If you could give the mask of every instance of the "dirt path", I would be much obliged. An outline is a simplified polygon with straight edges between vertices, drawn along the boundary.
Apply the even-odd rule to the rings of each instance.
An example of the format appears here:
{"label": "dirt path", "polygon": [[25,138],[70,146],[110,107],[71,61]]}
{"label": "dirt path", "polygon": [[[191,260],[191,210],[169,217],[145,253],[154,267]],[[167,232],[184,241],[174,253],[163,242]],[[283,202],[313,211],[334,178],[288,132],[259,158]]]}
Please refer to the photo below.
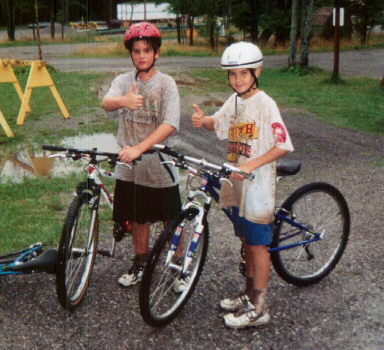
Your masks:
{"label": "dirt path", "polygon": [[[120,58],[67,58],[62,56],[86,47],[103,46],[103,43],[84,44],[72,44],[50,45],[43,46],[42,50],[46,62],[63,71],[104,71],[119,72],[129,70],[131,67],[130,59]],[[384,49],[378,49],[374,50],[359,50],[340,52],[340,73],[351,76],[360,76],[381,79],[384,73]],[[220,58],[216,57],[162,57],[158,62],[157,66],[162,70],[167,72],[177,71],[181,72],[191,68],[210,67],[219,67]],[[29,46],[24,47],[0,48],[0,58],[9,58],[35,60],[37,59],[37,47]],[[310,65],[317,66],[329,71],[333,70],[333,52],[325,52],[323,53],[311,53],[309,57]],[[264,67],[283,67],[287,65],[287,59],[286,55],[267,55],[264,59]]]}

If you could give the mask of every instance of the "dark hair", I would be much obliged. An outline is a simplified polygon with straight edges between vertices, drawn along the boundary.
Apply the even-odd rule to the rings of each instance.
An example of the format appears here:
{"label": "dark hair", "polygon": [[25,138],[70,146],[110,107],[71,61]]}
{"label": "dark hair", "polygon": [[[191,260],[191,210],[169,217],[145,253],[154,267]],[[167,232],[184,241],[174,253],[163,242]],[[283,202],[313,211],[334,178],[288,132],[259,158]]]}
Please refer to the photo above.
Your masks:
{"label": "dark hair", "polygon": [[124,40],[124,44],[125,48],[132,52],[133,44],[136,41],[143,40],[154,50],[155,54],[161,46],[161,37],[137,37],[129,40],[125,41]]}

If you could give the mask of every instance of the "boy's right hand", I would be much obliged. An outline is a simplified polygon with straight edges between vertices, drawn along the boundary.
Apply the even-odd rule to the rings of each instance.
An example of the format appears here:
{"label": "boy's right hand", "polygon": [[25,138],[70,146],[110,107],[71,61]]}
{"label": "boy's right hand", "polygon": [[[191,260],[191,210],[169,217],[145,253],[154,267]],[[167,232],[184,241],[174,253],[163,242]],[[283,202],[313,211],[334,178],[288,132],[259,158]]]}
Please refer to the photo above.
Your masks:
{"label": "boy's right hand", "polygon": [[203,126],[204,122],[204,113],[199,107],[197,104],[193,104],[192,107],[193,108],[195,112],[193,114],[191,119],[192,123],[192,125],[196,128],[200,128]]}
{"label": "boy's right hand", "polygon": [[136,110],[141,108],[142,106],[143,108],[144,101],[144,97],[141,95],[137,95],[135,94],[136,86],[137,88],[136,83],[133,83],[129,91],[129,92],[122,96],[122,102],[123,106],[128,108],[132,110]]}

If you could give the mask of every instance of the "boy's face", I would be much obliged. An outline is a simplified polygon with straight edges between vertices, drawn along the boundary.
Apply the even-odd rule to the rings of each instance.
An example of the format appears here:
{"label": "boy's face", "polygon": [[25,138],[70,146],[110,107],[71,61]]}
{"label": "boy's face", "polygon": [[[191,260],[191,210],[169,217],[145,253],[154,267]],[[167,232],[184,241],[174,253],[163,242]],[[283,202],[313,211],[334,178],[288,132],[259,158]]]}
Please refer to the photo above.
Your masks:
{"label": "boy's face", "polygon": [[138,70],[145,70],[147,69],[153,64],[154,60],[159,58],[159,50],[157,50],[156,55],[152,47],[144,40],[138,40],[133,43],[133,45],[131,55],[133,62],[135,66]]}
{"label": "boy's face", "polygon": [[[245,92],[246,91],[253,85],[254,81],[254,79],[249,69],[247,68],[239,68],[235,69],[230,69],[228,74],[229,76],[229,82],[232,88],[236,90],[236,92],[240,94]],[[261,72],[261,67],[255,70],[255,74],[258,78]],[[251,90],[246,94],[242,97],[246,98],[253,94],[254,90]]]}

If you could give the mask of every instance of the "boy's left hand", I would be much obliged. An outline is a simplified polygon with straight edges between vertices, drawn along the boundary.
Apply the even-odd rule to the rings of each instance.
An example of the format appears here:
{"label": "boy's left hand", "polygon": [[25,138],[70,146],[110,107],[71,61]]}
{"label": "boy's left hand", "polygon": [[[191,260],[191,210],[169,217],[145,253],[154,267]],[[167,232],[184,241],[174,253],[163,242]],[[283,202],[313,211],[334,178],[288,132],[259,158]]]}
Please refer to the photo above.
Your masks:
{"label": "boy's left hand", "polygon": [[121,162],[127,163],[131,162],[139,157],[143,153],[135,146],[126,146],[122,148],[119,153],[119,157]]}

